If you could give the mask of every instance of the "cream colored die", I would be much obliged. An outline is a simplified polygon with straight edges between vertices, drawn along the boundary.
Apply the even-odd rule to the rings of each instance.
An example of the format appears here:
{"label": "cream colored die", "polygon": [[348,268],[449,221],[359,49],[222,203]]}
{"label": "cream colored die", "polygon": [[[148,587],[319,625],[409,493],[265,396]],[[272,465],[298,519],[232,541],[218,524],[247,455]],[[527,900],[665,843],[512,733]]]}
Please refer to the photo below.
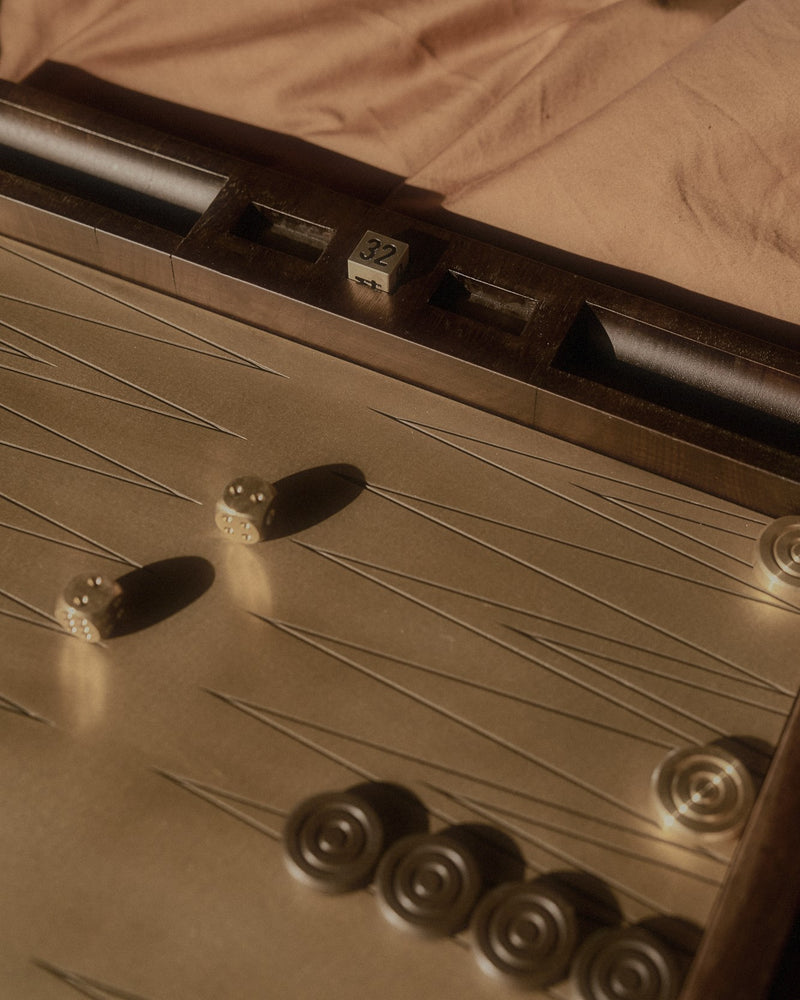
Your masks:
{"label": "cream colored die", "polygon": [[122,613],[122,589],[116,581],[97,574],[85,574],[73,578],[64,590],[56,606],[56,618],[65,630],[76,638],[89,642],[97,642],[112,635]]}
{"label": "cream colored die", "polygon": [[405,243],[372,231],[366,231],[348,259],[348,276],[351,280],[374,289],[390,293],[395,291],[406,268],[409,256],[409,246]]}
{"label": "cream colored die", "polygon": [[254,544],[264,539],[274,514],[273,505],[277,492],[273,484],[254,476],[243,476],[234,480],[226,486],[222,496],[216,503],[215,522],[220,531],[232,541],[247,544]]}

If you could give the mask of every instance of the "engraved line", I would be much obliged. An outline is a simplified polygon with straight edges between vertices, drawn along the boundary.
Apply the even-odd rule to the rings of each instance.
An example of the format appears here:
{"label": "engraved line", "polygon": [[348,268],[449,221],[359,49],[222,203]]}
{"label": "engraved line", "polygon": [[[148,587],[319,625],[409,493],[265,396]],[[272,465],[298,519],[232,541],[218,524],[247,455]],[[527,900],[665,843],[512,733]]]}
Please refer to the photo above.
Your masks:
{"label": "engraved line", "polygon": [[583,843],[601,848],[642,863],[651,864],[657,867],[718,888],[723,883],[721,879],[693,871],[662,859],[625,847],[620,844],[581,832],[576,829],[559,825],[524,814],[511,809],[477,799],[465,793],[454,793],[435,785],[425,782],[431,789],[449,797],[457,796],[460,802],[491,810],[495,813],[522,821],[536,827],[540,827],[552,833],[560,834]]}
{"label": "engraved line", "polygon": [[243,795],[229,790],[220,788],[198,780],[186,778],[159,768],[154,768],[155,773],[167,778],[183,787],[188,787],[192,789],[201,789],[212,795],[218,795],[222,798],[266,812],[280,818],[285,818],[288,814],[287,810],[279,808],[275,806]]}
{"label": "engraved line", "polygon": [[378,776],[318,743],[304,737],[290,729],[261,714],[261,707],[247,702],[234,696],[210,689],[203,689],[210,695],[241,711],[262,723],[285,735],[306,748],[310,749],[361,778],[367,781],[375,782],[379,780]]}
{"label": "engraved line", "polygon": [[19,715],[25,718],[52,726],[53,724],[43,717],[39,715],[1,694],[0,695],[0,709],[10,713]]}
{"label": "engraved line", "polygon": [[[700,717],[682,708],[671,706],[677,713],[707,728],[714,734],[739,742],[743,742],[749,747],[747,739],[742,740],[727,730],[721,729]],[[592,670],[598,669],[594,665],[580,657],[562,650],[562,655],[566,658],[571,660]],[[772,753],[751,746],[752,752],[760,755],[768,761],[772,760]],[[545,640],[538,640],[547,648],[554,649],[552,645]],[[661,702],[662,699],[654,695],[645,694],[651,699]],[[627,687],[628,683],[621,679],[617,679],[612,676],[617,682]],[[670,706],[670,702],[664,700],[663,704]],[[783,717],[786,718],[788,713],[784,713]],[[635,691],[639,689],[634,686]]]}
{"label": "engraved line", "polygon": [[37,360],[15,347],[9,342],[1,338],[0,339],[0,353],[7,354],[17,357],[26,358],[29,360]]}
{"label": "engraved line", "polygon": [[28,618],[24,616],[6,609],[0,609],[0,615],[57,633],[62,634],[66,634],[59,626],[38,620]]}
{"label": "engraved line", "polygon": [[[43,382],[115,403],[180,422],[206,429],[212,429],[206,421],[162,410],[106,393],[69,383],[60,380],[29,372],[0,363],[0,370],[20,375],[38,381]],[[243,439],[242,436],[230,431],[223,431],[224,433]]]}
{"label": "engraved line", "polygon": [[[204,689],[207,693],[251,717],[302,746],[309,749],[367,781],[376,783],[381,780],[379,776],[290,728],[282,725],[272,718],[272,714],[283,717],[282,713],[274,713],[269,709],[211,689]],[[440,809],[428,808],[429,814],[449,824],[455,824],[455,818]]]}
{"label": "engraved line", "polygon": [[[528,652],[489,633],[400,589],[362,570],[357,570],[327,550],[318,549],[296,540],[296,544],[302,545],[335,562],[347,569],[406,599],[420,607],[462,628],[566,681],[615,706],[689,743],[696,743],[695,738],[681,729],[623,701],[617,697],[552,665]],[[594,672],[603,675],[610,676],[612,680],[617,680],[614,676],[600,668],[588,666]],[[650,700],[659,701],[656,697],[641,689],[635,689]],[[626,682],[618,681],[623,686],[633,686]],[[677,714],[683,714],[680,709],[675,709]]]}
{"label": "engraved line", "polygon": [[[629,533],[639,537],[705,568],[735,581],[741,585],[762,593],[756,586],[741,580],[737,577],[674,545],[603,511],[582,502],[557,489],[545,485],[499,463],[471,451],[401,418],[389,417],[405,426],[414,428],[420,433],[449,447],[460,453],[465,454],[499,471],[503,472],[544,492],[614,525]],[[776,596],[774,600],[796,611],[791,605]],[[587,487],[577,487],[587,493],[597,495]],[[661,525],[667,530],[682,533],[667,525]],[[737,562],[737,557],[729,556]]]}
{"label": "engraved line", "polygon": [[131,473],[171,494],[175,498],[182,499],[198,505],[202,505],[200,501],[190,497],[127,465],[83,443],[0,402],[0,408],[52,434],[59,439],[64,440],[95,456],[100,458],[125,471]]}
{"label": "engraved line", "polygon": [[[381,484],[373,483],[377,488],[396,495],[423,502],[439,508],[462,514],[476,519],[581,549],[595,554],[599,554],[614,558],[614,554],[572,542],[517,524],[501,520],[469,510],[434,500],[429,497],[409,493]],[[695,520],[634,501],[624,501],[620,499],[620,503],[629,503],[634,513],[640,508],[687,521],[698,526],[716,529],[715,525]],[[748,541],[755,541],[754,537],[732,529],[720,528],[718,530]],[[592,490],[578,483],[570,483],[573,487],[592,493],[596,496],[609,500],[619,499]],[[651,564],[636,562],[632,562],[633,565],[652,568]],[[714,549],[724,555],[728,554],[726,550]],[[695,540],[694,536],[688,535],[685,537]],[[353,478],[342,474],[343,478]],[[663,526],[669,528],[668,524]]]}
{"label": "engraved line", "polygon": [[0,440],[0,446],[38,457],[114,480],[118,482],[130,485],[168,496],[173,495],[171,491],[149,483],[131,479],[113,472],[96,468],[79,462],[3,440]]}
{"label": "engraved line", "polygon": [[327,648],[296,631],[285,623],[272,619],[264,618],[263,620],[308,645],[350,667],[359,673],[427,708],[446,719],[489,741],[571,783],[598,798],[649,824],[655,823],[653,819],[639,812],[631,806],[528,750],[459,715],[406,687],[388,679],[345,656]]}
{"label": "engraved line", "polygon": [[[401,594],[414,603],[494,643],[500,647],[527,658],[541,668],[621,708],[642,719],[690,742],[695,742],[694,737],[683,730],[625,702],[614,696],[536,657],[531,656],[524,651],[459,618],[418,599],[407,593],[384,582],[376,580],[380,585]],[[685,710],[633,683],[618,677],[612,672],[563,653],[565,657],[627,689],[635,692],[648,700],[667,708],[676,714],[717,732],[709,723],[704,722]],[[387,500],[444,526],[450,526],[387,495]],[[457,529],[450,529],[472,540],[477,539]],[[495,547],[482,542],[494,551]]]}
{"label": "engraved line", "polygon": [[[64,317],[90,323],[100,327],[154,342],[158,344],[197,354],[212,359],[253,369],[253,363],[231,354],[227,355],[205,350],[191,345],[178,343],[131,328],[108,322],[89,316],[60,309],[38,302],[0,292],[0,298],[29,306]],[[174,328],[221,350],[227,350],[211,341],[207,341],[187,330],[182,330],[179,326]],[[259,366],[261,371],[281,377],[288,377],[279,372],[264,366]],[[32,356],[32,360],[42,360]],[[51,362],[41,361],[47,365]],[[159,320],[166,325],[166,321]]]}
{"label": "engraved line", "polygon": [[[587,813],[565,805],[561,801],[547,799],[524,790],[506,785],[474,773],[463,771],[455,767],[384,744],[285,712],[251,703],[251,707],[261,712],[355,744],[370,749],[492,789],[565,814],[582,822],[588,821],[600,826],[695,856],[708,857],[707,852],[654,833],[612,821],[595,814]],[[711,859],[727,866],[729,860],[715,856]]]}
{"label": "engraved line", "polygon": [[[573,482],[573,486],[642,518],[649,523],[656,524],[688,541],[692,541],[704,548],[730,559],[748,569],[752,568],[751,563],[744,559],[733,554],[722,548],[700,539],[680,528],[665,522],[645,512],[653,509],[643,505],[632,503],[600,492]],[[730,578],[737,579],[734,575],[722,570],[717,570]],[[718,569],[710,564],[705,564],[711,568]]]}
{"label": "engraved line", "polygon": [[770,687],[793,697],[793,692],[753,673],[727,659],[695,643],[690,642],[663,626],[658,625],[604,598],[561,577],[484,540],[431,515],[403,503],[397,499],[383,494],[376,487],[366,486],[385,499],[422,517],[519,565],[595,602],[604,607],[677,642],[695,652],[699,652],[745,675],[765,681]]}
{"label": "engraved line", "polygon": [[[15,356],[24,358],[31,361],[45,365],[49,367],[57,367],[54,363],[41,358],[0,337],[0,344],[4,345],[4,348],[0,348],[5,353],[9,353]],[[0,294],[0,298],[3,298],[2,294]]]}
{"label": "engraved line", "polygon": [[222,346],[207,338],[128,301],[119,299],[112,294],[86,281],[80,279],[51,265],[46,264],[9,247],[4,245],[5,251],[42,269],[59,276],[70,282],[101,296],[138,314],[157,321],[167,327],[178,331],[190,337],[226,353],[244,363],[249,367],[282,377],[287,377],[231,349]]}
{"label": "engraved line", "polygon": [[757,516],[745,515],[706,503],[673,494],[661,489],[648,487],[612,476],[537,455],[450,429],[445,429],[407,418],[403,418],[375,409],[374,412],[407,426],[435,431],[480,444],[566,470],[584,474],[619,485],[627,486],[635,490],[673,500],[688,506],[693,506],[728,517],[765,526],[767,522],[761,521]]}
{"label": "engraved line", "polygon": [[587,725],[599,728],[605,731],[624,738],[649,744],[664,749],[674,749],[674,743],[643,736],[613,726],[609,724],[538,701],[515,692],[506,690],[454,674],[450,672],[355,643],[302,626],[294,625],[299,632],[396,663],[412,669],[522,704]]}
{"label": "engraved line", "polygon": [[569,852],[556,847],[545,840],[532,834],[527,830],[506,818],[499,817],[490,809],[485,809],[455,794],[438,789],[440,793],[467,808],[479,816],[503,827],[512,834],[529,843],[534,845],[578,870],[591,874],[623,895],[663,915],[663,908],[659,903],[647,896],[639,893],[612,876],[589,865]]}
{"label": "engraved line", "polygon": [[[424,503],[436,508],[463,515],[479,521],[516,531],[526,535],[562,545],[580,552],[599,556],[618,563],[652,572],[660,576],[744,600],[799,613],[800,609],[792,605],[777,604],[778,600],[755,587],[757,594],[744,594],[721,585],[697,579],[650,563],[646,563],[603,550],[557,537],[525,526],[504,521],[415,494],[409,493],[379,484],[371,484],[376,490]],[[740,585],[744,582],[734,575],[727,574]]]}
{"label": "engraved line", "polygon": [[[637,708],[545,661],[532,657],[532,662],[550,673],[560,677],[602,699],[620,707],[644,720],[692,743],[695,739],[684,730],[660,720],[651,714]],[[659,705],[720,735],[727,735],[687,710],[629,681],[617,676],[612,672],[582,659],[562,651],[561,655],[600,676]],[[513,652],[525,655],[523,651],[514,646],[508,645],[466,621],[418,600],[410,595],[406,594],[409,600],[441,615],[445,618]],[[449,525],[391,496],[385,496],[386,500],[414,513],[450,528],[458,534],[485,545],[493,551],[499,551],[495,546],[484,543],[473,536]],[[375,486],[366,487],[381,496],[383,495]],[[554,651],[543,639],[541,644]]]}
{"label": "engraved line", "polygon": [[[617,501],[628,506],[635,512],[645,510],[665,517],[688,522],[694,526],[706,528],[752,542],[756,541],[757,536],[735,529],[722,527],[707,521],[698,520],[687,515],[683,515],[646,504],[640,501],[614,497],[599,492],[595,494],[609,500]],[[571,484],[579,489],[586,489],[590,492],[596,492],[578,483]],[[724,555],[728,554],[726,550],[721,550],[710,547],[716,551],[720,551]],[[698,541],[694,536],[689,535],[693,540]],[[662,525],[669,528],[667,524]]]}
{"label": "engraved line", "polygon": [[381,566],[349,555],[345,557],[351,562],[383,571],[399,578],[422,584],[436,589],[480,602],[507,611],[516,613],[566,629],[571,633],[577,633],[601,640],[663,660],[685,666],[716,676],[723,677],[732,682],[765,690],[785,696],[784,692],[777,692],[774,687],[757,678],[731,676],[730,672],[676,657],[568,622],[494,599],[486,595],[471,592],[423,577],[417,576],[397,569]]}
{"label": "engraved line", "polygon": [[0,492],[0,498],[19,508],[40,518],[47,523],[59,528],[93,546],[100,553],[106,553],[115,559],[135,568],[142,568],[141,564],[129,559],[121,554],[89,537],[46,515],[30,506],[19,501],[4,493]]}
{"label": "engraved line", "polygon": [[14,603],[40,616],[57,625],[57,621],[55,617],[31,604],[23,599],[1,588],[0,589],[0,596],[4,597]]}
{"label": "engraved line", "polygon": [[64,983],[93,1000],[146,1000],[141,996],[108,985],[101,982],[58,967],[50,963],[37,958],[32,958],[33,964],[59,979]]}
{"label": "engraved line", "polygon": [[[642,688],[622,678],[616,676],[613,672],[602,670],[583,657],[555,645],[544,639],[539,639],[538,642],[551,651],[558,652],[567,659],[578,665],[597,672],[625,688],[636,692],[687,719],[694,722],[718,736],[731,737],[732,734],[725,730],[719,728],[701,717],[680,706],[675,705],[667,699],[649,692]],[[697,742],[690,737],[686,737],[691,742]]]}
{"label": "engraved line", "polygon": [[156,773],[261,833],[266,835],[277,841],[281,841],[281,834],[272,828],[225,801],[227,799],[265,811],[270,812],[278,816],[285,817],[286,813],[266,804],[257,802],[220,789],[167,772],[158,768],[153,768]]}
{"label": "engraved line", "polygon": [[[578,488],[625,510],[647,521],[658,525],[688,540],[694,541],[698,544],[729,558],[751,571],[753,567],[752,561],[738,557],[701,540],[681,530],[645,513],[634,505],[629,505],[625,502],[613,497],[597,493],[589,488],[578,486]],[[769,594],[757,585],[741,579],[734,573],[697,559],[698,563],[709,568],[749,589],[754,591],[761,596],[761,602],[785,611],[800,615],[800,609],[785,599],[776,594]],[[636,529],[631,528],[635,533]],[[687,555],[691,559],[695,558]]]}
{"label": "engraved line", "polygon": [[9,323],[0,320],[0,325],[16,332],[51,350],[112,380],[141,393],[148,398],[153,399],[197,420],[208,428],[232,436],[242,439],[242,436],[206,418],[183,406],[139,385],[132,381],[110,371],[78,355],[72,353]]}
{"label": "engraved line", "polygon": [[[551,639],[552,646],[559,650],[564,649],[588,654],[596,657],[646,674],[665,679],[681,685],[709,693],[719,697],[731,700],[778,715],[785,719],[787,714],[785,710],[746,697],[695,682],[670,673],[643,666],[625,658],[607,655],[588,647],[566,642],[562,640]],[[505,624],[507,628],[532,640],[546,644],[546,636]]]}

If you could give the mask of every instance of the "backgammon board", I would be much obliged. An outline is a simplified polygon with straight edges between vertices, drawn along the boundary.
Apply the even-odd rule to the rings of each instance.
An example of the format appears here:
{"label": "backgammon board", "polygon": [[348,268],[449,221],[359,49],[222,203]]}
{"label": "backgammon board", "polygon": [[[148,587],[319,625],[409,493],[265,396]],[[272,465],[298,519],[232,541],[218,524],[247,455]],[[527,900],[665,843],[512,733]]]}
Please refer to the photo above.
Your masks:
{"label": "backgammon board", "polygon": [[[563,930],[568,957],[541,987],[525,979],[531,997],[707,1000],[762,996],[797,901],[797,871],[790,828],[800,814],[795,704],[799,550],[790,510],[734,502],[585,448],[479,405],[422,387],[300,342],[265,310],[257,327],[66,258],[4,237],[0,243],[0,719],[3,768],[2,852],[7,864],[0,904],[2,995],[21,1000],[58,1000],[78,994],[102,1000],[194,1000],[263,997],[504,998],[518,995],[518,951]],[[285,828],[296,829],[297,806],[322,793],[348,793],[387,824],[387,841],[369,874],[348,891],[319,891],[318,878],[288,861]],[[385,865],[393,830],[421,839],[425,830],[469,847],[472,868],[424,856],[401,889],[419,910],[477,879],[473,901],[445,932],[416,927],[386,898],[403,880]],[[259,477],[276,491],[258,544],[238,544],[216,520],[226,489],[240,477]],[[115,619],[93,643],[60,615],[65,591],[75,579],[116,588]],[[498,924],[512,961],[488,958],[473,916],[496,886],[523,883],[545,891]],[[339,802],[334,819],[316,838],[332,856],[351,833],[352,814]],[[572,933],[553,918],[547,886],[578,914]],[[525,317],[497,295],[489,306],[511,325]],[[343,278],[365,302],[390,302],[388,293],[358,286]],[[775,536],[785,542],[785,572],[774,566]]]}

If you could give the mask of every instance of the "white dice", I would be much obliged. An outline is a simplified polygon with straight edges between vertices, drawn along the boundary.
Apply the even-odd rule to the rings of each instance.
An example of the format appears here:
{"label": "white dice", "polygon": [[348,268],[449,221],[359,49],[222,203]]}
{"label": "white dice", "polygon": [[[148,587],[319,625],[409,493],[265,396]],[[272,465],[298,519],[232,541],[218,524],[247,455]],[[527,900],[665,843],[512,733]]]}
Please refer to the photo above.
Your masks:
{"label": "white dice", "polygon": [[73,636],[88,642],[97,642],[112,635],[122,615],[122,589],[116,581],[97,574],[85,574],[73,578],[64,590],[56,606],[56,617],[64,629]]}
{"label": "white dice", "polygon": [[245,544],[254,544],[264,539],[274,515],[274,502],[277,492],[273,484],[256,476],[242,476],[232,481],[226,486],[222,496],[216,503],[215,522],[218,528],[229,540]]}

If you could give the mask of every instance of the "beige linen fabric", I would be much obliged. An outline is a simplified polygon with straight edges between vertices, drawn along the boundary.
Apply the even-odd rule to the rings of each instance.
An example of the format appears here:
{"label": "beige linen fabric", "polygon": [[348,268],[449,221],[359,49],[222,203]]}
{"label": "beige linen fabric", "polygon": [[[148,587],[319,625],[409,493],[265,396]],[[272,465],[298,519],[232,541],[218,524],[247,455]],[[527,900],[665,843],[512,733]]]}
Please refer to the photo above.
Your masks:
{"label": "beige linen fabric", "polygon": [[574,253],[644,273],[785,319],[800,321],[800,11],[797,0],[397,0],[377,4],[363,0],[97,0],[0,0],[0,76],[19,81],[45,60],[63,62],[124,87],[305,140],[407,178],[389,198],[392,206],[421,215],[443,208]]}

